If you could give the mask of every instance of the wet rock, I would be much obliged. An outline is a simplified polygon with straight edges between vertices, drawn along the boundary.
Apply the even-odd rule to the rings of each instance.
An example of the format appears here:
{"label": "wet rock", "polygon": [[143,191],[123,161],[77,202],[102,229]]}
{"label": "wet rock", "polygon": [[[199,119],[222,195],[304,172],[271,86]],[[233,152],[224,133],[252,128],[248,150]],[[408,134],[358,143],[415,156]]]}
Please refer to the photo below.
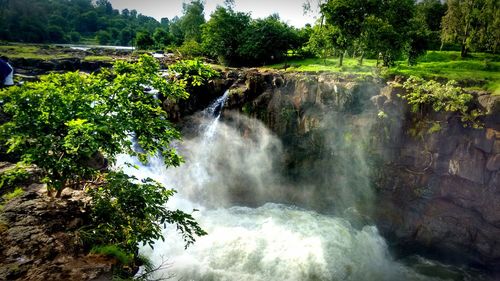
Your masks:
{"label": "wet rock", "polygon": [[452,175],[456,175],[465,179],[481,184],[485,184],[485,173],[484,169],[486,161],[485,157],[481,151],[476,149],[469,144],[466,143],[459,146],[455,151],[449,162],[449,173]]}

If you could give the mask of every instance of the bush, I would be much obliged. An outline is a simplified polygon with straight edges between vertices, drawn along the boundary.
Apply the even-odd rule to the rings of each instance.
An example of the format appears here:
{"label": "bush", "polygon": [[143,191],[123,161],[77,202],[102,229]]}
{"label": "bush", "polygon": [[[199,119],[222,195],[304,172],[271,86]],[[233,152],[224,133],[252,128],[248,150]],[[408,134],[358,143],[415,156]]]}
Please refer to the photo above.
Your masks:
{"label": "bush", "polygon": [[464,92],[462,88],[457,86],[456,82],[452,80],[443,85],[433,80],[426,81],[420,77],[411,76],[402,86],[409,92],[401,97],[406,100],[411,107],[412,112],[419,113],[423,116],[431,110],[438,112],[442,111],[458,113],[464,125],[469,125],[473,127],[479,127],[481,126],[477,119],[483,113],[479,110],[474,108],[472,95]]}
{"label": "bush", "polygon": [[129,254],[119,247],[115,245],[105,245],[103,246],[96,246],[91,249],[90,253],[101,254],[110,257],[114,258],[119,262],[124,265],[130,264],[133,260],[133,256]]}
{"label": "bush", "polygon": [[[137,63],[116,61],[112,70],[103,69],[97,74],[84,74],[76,72],[49,75],[41,78],[40,82],[27,83],[0,91],[0,102],[9,121],[0,125],[0,145],[6,145],[9,152],[19,153],[23,162],[38,166],[50,192],[56,190],[59,197],[65,187],[83,188],[91,195],[92,224],[82,231],[82,238],[92,245],[115,245],[136,257],[139,243],[153,245],[154,240],[162,238],[162,224],[175,224],[186,242],[186,246],[194,242],[194,236],[206,234],[190,215],[178,210],[173,211],[166,209],[165,204],[174,191],[165,189],[162,185],[149,179],[141,182],[119,171],[109,172],[105,160],[114,163],[118,154],[128,153],[146,164],[150,156],[161,155],[166,166],[177,166],[183,160],[170,145],[171,141],[180,137],[179,132],[172,127],[161,107],[161,102],[151,93],[145,90],[145,85],[157,90],[167,97],[174,99],[187,97],[184,81],[169,81],[160,76],[158,62],[150,56],[141,56]],[[6,176],[2,184],[14,182],[19,177],[13,172],[15,176]]]}
{"label": "bush", "polygon": [[[0,175],[0,189],[4,188],[5,189],[13,188],[13,187],[22,183],[29,179],[30,174],[29,173],[24,165],[20,164],[18,164],[12,169],[6,171]],[[2,193],[1,189],[0,193]]]}
{"label": "bush", "polygon": [[177,228],[182,234],[187,246],[193,243],[195,235],[201,236],[206,234],[198,225],[192,216],[179,210],[173,211],[168,209],[164,206],[168,200],[176,191],[164,188],[161,184],[148,178],[140,181],[121,172],[110,172],[100,187],[90,189],[89,193],[92,198],[92,225],[87,233],[92,244],[113,244],[131,253],[137,253],[139,243],[152,247],[155,240],[162,239],[162,228],[169,224],[176,224]]}
{"label": "bush", "polygon": [[181,54],[183,57],[192,58],[203,56],[204,52],[202,46],[197,42],[193,40],[188,40],[190,41],[185,41],[178,49],[178,50]]}
{"label": "bush", "polygon": [[169,66],[169,69],[177,74],[178,79],[184,81],[191,86],[200,86],[211,78],[218,76],[219,74],[218,72],[208,65],[204,64],[201,60],[197,59],[192,60],[184,60],[176,63]]}
{"label": "bush", "polygon": [[[28,83],[0,91],[0,102],[9,121],[0,126],[0,144],[8,147],[8,153],[19,153],[25,163],[38,165],[50,191],[57,191],[57,196],[65,187],[81,188],[90,183],[100,174],[103,167],[91,164],[104,156],[112,164],[119,153],[129,153],[147,163],[147,158],[159,152],[164,158],[166,165],[178,165],[182,160],[169,145],[170,141],[180,136],[167,119],[167,113],[161,109],[161,102],[153,95],[144,91],[144,85],[149,85],[165,95],[174,99],[187,97],[184,87],[179,83],[167,81],[159,75],[159,65],[153,57],[142,56],[136,64],[120,61],[115,62],[113,70],[90,75],[74,72],[62,74],[51,74],[41,78],[40,82]],[[141,148],[140,152],[134,151],[131,138],[135,138]]]}

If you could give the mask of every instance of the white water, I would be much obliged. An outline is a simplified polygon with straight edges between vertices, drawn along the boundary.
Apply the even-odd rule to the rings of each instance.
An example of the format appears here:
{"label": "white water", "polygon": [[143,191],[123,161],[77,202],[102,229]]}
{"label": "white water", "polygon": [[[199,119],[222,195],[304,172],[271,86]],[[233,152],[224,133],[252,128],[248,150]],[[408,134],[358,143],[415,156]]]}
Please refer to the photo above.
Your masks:
{"label": "white water", "polygon": [[[173,280],[280,280],[295,281],[320,280],[434,280],[422,276],[392,259],[385,242],[374,226],[367,226],[357,230],[346,220],[291,206],[265,202],[274,195],[292,191],[280,185],[280,178],[274,170],[276,161],[281,154],[281,143],[260,122],[239,116],[239,126],[219,121],[220,112],[226,97],[219,98],[216,105],[207,110],[210,116],[203,121],[198,135],[179,144],[179,149],[186,159],[186,163],[177,168],[165,169],[160,159],[153,159],[149,167],[141,166],[137,160],[124,156],[119,159],[119,163],[127,162],[139,165],[140,169],[125,168],[126,172],[141,178],[151,177],[179,191],[168,204],[171,209],[178,208],[188,213],[195,208],[201,211],[193,213],[200,224],[209,234],[198,239],[194,245],[184,251],[184,243],[172,226],[165,230],[166,240],[156,242],[154,250],[144,247],[143,252],[158,264],[166,260],[171,264],[163,272],[159,272],[158,276],[175,274]],[[260,207],[254,208],[235,206],[234,197],[244,197],[260,203]]]}

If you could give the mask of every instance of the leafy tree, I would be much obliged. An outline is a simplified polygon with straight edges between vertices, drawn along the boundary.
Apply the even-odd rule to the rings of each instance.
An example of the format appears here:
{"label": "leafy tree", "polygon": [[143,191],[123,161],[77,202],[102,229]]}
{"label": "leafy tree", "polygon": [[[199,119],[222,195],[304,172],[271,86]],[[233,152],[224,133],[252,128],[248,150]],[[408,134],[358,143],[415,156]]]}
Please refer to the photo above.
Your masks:
{"label": "leafy tree", "polygon": [[170,33],[173,39],[173,41],[174,45],[179,46],[184,42],[185,35],[183,30],[181,26],[181,21],[178,17],[174,17],[170,22],[169,29],[170,27]]}
{"label": "leafy tree", "polygon": [[157,28],[154,33],[153,36],[154,44],[157,48],[161,48],[165,47],[169,45],[173,42],[173,39],[170,34],[165,29],[161,28]]}
{"label": "leafy tree", "polygon": [[446,6],[439,0],[424,0],[416,3],[416,16],[424,21],[430,31],[441,31],[441,24],[442,18],[446,12]]}
{"label": "leafy tree", "polygon": [[98,40],[99,44],[103,45],[107,45],[109,42],[110,44],[111,36],[109,32],[101,30],[96,33],[96,39]]}
{"label": "leafy tree", "polygon": [[362,30],[362,26],[364,19],[372,9],[372,1],[350,0],[330,0],[321,5],[321,12],[323,15],[327,24],[331,25],[336,35],[333,43],[340,52],[339,62],[339,66],[342,66],[344,53],[348,48],[353,46],[356,39],[360,37]]}
{"label": "leafy tree", "polygon": [[233,65],[241,63],[241,58],[238,53],[238,49],[241,45],[244,39],[242,33],[250,24],[250,15],[240,12],[236,12],[231,9],[227,9],[223,7],[218,6],[211,16],[209,21],[203,26],[202,37],[202,43],[203,47],[209,55],[218,59],[222,63],[230,65]]}
{"label": "leafy tree", "polygon": [[196,41],[192,40],[190,40],[183,42],[183,44],[176,50],[185,58],[194,58],[199,57],[204,55],[204,51],[201,45],[201,44]]}
{"label": "leafy tree", "polygon": [[149,178],[140,181],[121,172],[111,172],[106,175],[105,180],[101,184],[106,188],[94,188],[89,190],[92,200],[92,224],[84,232],[88,242],[97,245],[115,245],[128,252],[136,254],[140,243],[152,247],[155,240],[164,239],[162,231],[166,224],[175,224],[182,234],[187,246],[195,242],[195,236],[201,236],[206,235],[191,215],[179,210],[172,211],[164,206],[170,197],[174,195],[175,191],[171,189],[167,189],[159,183]]}
{"label": "leafy tree", "polygon": [[[150,179],[139,180],[120,171],[107,171],[103,165],[97,166],[92,164],[99,154],[114,163],[118,154],[129,153],[146,163],[150,156],[160,154],[167,166],[178,165],[182,160],[169,145],[172,140],[178,138],[179,134],[167,120],[167,113],[161,109],[161,102],[150,93],[144,91],[144,85],[148,85],[159,91],[166,97],[175,99],[187,97],[184,80],[169,81],[159,76],[159,65],[152,57],[142,56],[136,64],[117,60],[112,70],[90,75],[75,72],[60,74],[50,74],[39,81],[5,89],[0,92],[0,102],[9,121],[0,125],[0,143],[8,145],[9,151],[20,154],[23,162],[38,165],[50,191],[57,190],[57,197],[65,187],[84,187],[91,197],[91,214],[92,224],[81,232],[84,241],[93,245],[115,245],[137,258],[139,243],[153,245],[154,240],[162,238],[162,225],[175,224],[185,240],[187,246],[193,243],[195,236],[206,235],[191,215],[178,210],[169,210],[164,205],[175,192]],[[10,180],[14,175],[2,180],[2,185],[5,181],[14,182],[18,177],[14,180]]]}
{"label": "leafy tree", "polygon": [[138,32],[135,39],[135,43],[138,49],[148,49],[154,46],[155,43],[153,39],[149,33],[147,32]]}
{"label": "leafy tree", "polygon": [[[0,101],[5,112],[11,120],[0,126],[0,143],[9,147],[8,152],[19,153],[23,162],[36,164],[42,171],[50,191],[58,191],[57,196],[66,187],[82,187],[102,172],[103,164],[96,165],[95,160],[104,157],[113,164],[117,154],[126,153],[137,156],[142,161],[147,161],[147,157],[159,152],[167,165],[178,165],[181,159],[169,145],[171,140],[179,137],[179,133],[172,128],[166,118],[167,114],[160,109],[160,102],[154,96],[143,91],[143,85],[150,85],[165,95],[174,98],[182,98],[187,96],[182,84],[169,82],[161,78],[156,72],[159,67],[154,58],[143,56],[136,65],[121,61],[115,63],[113,71],[87,75],[75,72],[58,75],[52,74],[42,77],[40,82],[28,83],[18,87],[11,87],[0,92]],[[133,150],[132,137],[142,149],[138,151]]]}
{"label": "leafy tree", "polygon": [[183,3],[183,11],[184,13],[180,21],[180,25],[183,31],[184,35],[184,40],[186,41],[193,40],[197,42],[201,42],[201,25],[205,23],[204,12],[204,6],[201,0],[194,0],[189,3]]}
{"label": "leafy tree", "polygon": [[500,14],[498,1],[492,0],[447,0],[447,6],[448,8],[442,22],[442,36],[443,42],[459,43],[461,47],[461,56],[465,58],[470,50],[476,48],[482,48],[495,51],[500,43],[500,21],[498,18]]}
{"label": "leafy tree", "polygon": [[334,28],[330,25],[315,25],[307,45],[310,50],[316,55],[323,59],[326,66],[326,59],[334,54],[335,49],[335,45],[334,43],[336,39],[335,37],[336,35]]}
{"label": "leafy tree", "polygon": [[[111,37],[109,42],[120,43],[130,45],[137,31],[142,30],[152,33],[157,28],[162,25],[153,18],[144,16],[139,14],[135,11],[123,10],[121,14],[113,8],[108,0],[93,1],[89,0],[18,0],[2,2],[0,28],[0,40],[31,42],[65,42],[71,39],[70,33],[77,32],[82,36],[89,38],[96,38],[97,32],[104,31],[109,33]],[[126,38],[121,37],[120,31],[125,29],[132,33]],[[76,41],[74,36],[71,41]]]}
{"label": "leafy tree", "polygon": [[408,51],[408,65],[415,65],[418,57],[426,53],[427,50],[432,43],[433,40],[432,35],[432,31],[430,31],[425,22],[422,21],[421,18],[415,17],[410,23],[412,27],[410,29],[408,33],[409,40]]}
{"label": "leafy tree", "polygon": [[65,37],[65,35],[61,27],[57,26],[49,26],[47,30],[48,34],[48,37],[51,42],[62,43],[68,42],[67,41],[67,39]]}
{"label": "leafy tree", "polygon": [[446,84],[442,84],[436,81],[432,80],[427,81],[418,77],[412,76],[402,85],[408,92],[401,97],[406,100],[411,107],[411,111],[418,114],[423,117],[433,111],[438,112],[453,112],[457,113],[464,125],[468,125],[476,128],[482,126],[478,120],[483,113],[475,107],[472,95],[464,92],[463,88],[459,87],[456,82],[452,80],[447,82]]}
{"label": "leafy tree", "polygon": [[176,63],[169,66],[169,70],[173,71],[177,76],[189,86],[200,86],[207,82],[210,79],[219,75],[219,73],[198,59],[192,60],[184,60]]}
{"label": "leafy tree", "polygon": [[198,225],[191,215],[178,210],[168,210],[164,204],[175,192],[150,179],[139,180],[120,171],[108,171],[105,166],[92,164],[99,154],[114,164],[117,154],[126,153],[136,156],[146,164],[148,157],[159,154],[167,166],[177,166],[182,159],[169,144],[174,139],[179,138],[179,134],[167,120],[167,113],[161,109],[161,102],[151,93],[144,91],[144,85],[152,86],[166,97],[175,99],[187,97],[184,80],[166,80],[159,75],[159,65],[151,56],[142,56],[136,64],[123,61],[116,61],[112,70],[105,70],[97,74],[85,74],[74,72],[44,76],[39,82],[27,83],[0,91],[0,102],[9,121],[0,125],[0,144],[9,146],[9,152],[19,153],[23,162],[38,165],[50,191],[57,190],[57,197],[65,187],[84,188],[90,195],[92,225],[81,231],[84,241],[96,245],[116,245],[137,258],[139,243],[153,245],[154,240],[162,238],[162,224],[175,224],[185,240],[187,246],[194,242],[194,237],[206,234]]}
{"label": "leafy tree", "polygon": [[[349,49],[360,48],[362,54],[366,51],[373,53],[381,53],[385,67],[392,64],[401,54],[409,40],[408,33],[410,25],[409,21],[413,18],[414,8],[414,0],[394,0],[390,1],[374,0],[330,0],[321,5],[321,11],[327,23],[331,25],[336,31],[337,35],[334,43],[340,51],[340,65],[342,65],[343,53]],[[373,42],[374,38],[378,38],[379,42]]]}
{"label": "leafy tree", "polygon": [[289,49],[292,47],[296,40],[297,34],[295,30],[279,20],[279,15],[272,15],[264,19],[253,20],[248,27],[242,33],[243,41],[237,49],[238,55],[244,60],[246,64],[253,64],[255,65],[266,64],[281,60]]}

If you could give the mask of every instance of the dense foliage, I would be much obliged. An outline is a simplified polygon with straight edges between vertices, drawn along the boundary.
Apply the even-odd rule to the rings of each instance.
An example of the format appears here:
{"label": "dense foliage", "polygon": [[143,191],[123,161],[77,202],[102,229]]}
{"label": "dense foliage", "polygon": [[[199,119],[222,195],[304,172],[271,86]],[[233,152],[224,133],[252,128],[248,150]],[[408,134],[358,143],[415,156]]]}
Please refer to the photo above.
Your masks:
{"label": "dense foliage", "polygon": [[190,86],[200,86],[205,83],[210,79],[219,75],[219,73],[215,70],[198,59],[192,60],[186,60],[180,61],[169,66],[169,70],[171,70],[175,75],[177,80],[181,80],[185,82]]}
{"label": "dense foliage", "polygon": [[111,172],[105,176],[105,180],[100,187],[91,189],[89,192],[92,198],[92,224],[84,233],[86,237],[92,244],[103,245],[113,244],[131,253],[137,253],[139,243],[153,247],[154,240],[163,239],[162,231],[166,224],[175,224],[182,234],[187,246],[195,242],[195,236],[201,236],[207,234],[198,225],[191,215],[178,210],[172,211],[165,207],[166,202],[175,192],[148,178],[140,181],[121,172]]}
{"label": "dense foliage", "polygon": [[202,43],[209,56],[218,59],[219,62],[230,65],[258,65],[269,64],[281,61],[289,50],[298,49],[306,40],[302,40],[299,30],[289,26],[280,20],[278,15],[272,15],[266,18],[254,20],[250,18],[250,15],[232,10],[232,9],[219,6],[211,16],[210,20],[203,26]]}
{"label": "dense foliage", "polygon": [[47,42],[56,43],[79,42],[83,37],[95,39],[101,44],[132,45],[137,31],[152,32],[157,28],[161,28],[161,24],[153,18],[139,14],[134,10],[125,9],[120,12],[112,7],[108,0],[93,1],[89,0],[16,0],[14,1],[0,1],[0,40],[16,41],[32,43]]}
{"label": "dense foliage", "polygon": [[480,122],[476,119],[482,114],[478,109],[474,108],[473,99],[472,95],[464,92],[463,88],[457,86],[456,82],[452,80],[443,85],[437,81],[431,80],[427,81],[419,77],[411,76],[402,86],[409,92],[401,97],[408,102],[411,107],[412,112],[417,113],[422,117],[428,114],[432,111],[439,112],[452,112],[457,113],[464,125],[468,125],[474,127],[480,126]]}
{"label": "dense foliage", "polygon": [[386,66],[391,65],[393,61],[397,58],[403,50],[408,39],[408,33],[410,25],[410,21],[413,17],[414,11],[414,1],[410,0],[380,1],[352,0],[330,0],[321,6],[321,11],[325,18],[326,23],[332,26],[336,32],[334,40],[335,45],[340,51],[340,66],[342,62],[343,53],[349,49],[359,49],[358,52],[368,51],[377,55],[380,54]]}
{"label": "dense foliage", "polygon": [[98,42],[102,44],[133,45],[140,49],[162,49],[173,50],[187,58],[207,56],[227,65],[267,65],[287,60],[289,56],[303,56],[315,55],[325,59],[334,55],[339,56],[339,67],[343,64],[344,56],[358,57],[361,66],[365,57],[380,60],[384,66],[393,66],[396,60],[407,59],[410,65],[416,64],[417,58],[429,50],[445,49],[454,50],[461,48],[463,58],[470,51],[484,51],[497,53],[500,42],[500,10],[498,0],[418,0],[305,0],[306,11],[317,11],[322,15],[314,27],[293,28],[280,20],[277,14],[261,19],[252,19],[249,14],[233,10],[233,1],[224,1],[224,6],[218,6],[206,22],[204,1],[194,0],[183,2],[183,14],[170,19],[162,18],[160,22],[131,10],[125,9],[120,12],[112,7],[108,0],[37,0],[33,1],[17,0],[13,1],[0,1],[0,15],[4,20],[0,21],[0,40],[28,42]]}
{"label": "dense foliage", "polygon": [[[0,101],[4,107],[4,112],[10,117],[10,121],[0,126],[0,140],[9,147],[9,152],[20,153],[23,161],[35,164],[43,171],[49,189],[59,191],[68,186],[77,187],[99,172],[99,167],[93,162],[101,156],[113,162],[118,153],[129,153],[137,156],[144,162],[148,156],[154,155],[159,151],[168,165],[177,165],[181,160],[169,146],[171,140],[179,137],[178,132],[172,129],[157,99],[152,95],[143,91],[143,85],[149,85],[161,92],[174,98],[180,98],[188,96],[182,85],[166,81],[157,75],[158,66],[153,58],[144,55],[136,65],[121,61],[116,62],[111,72],[103,71],[99,74],[84,74],[76,72],[61,74],[51,74],[41,78],[41,82],[27,83],[18,87],[12,87],[1,92]],[[134,150],[131,138],[135,139],[142,149],[138,151]]]}
{"label": "dense foliage", "polygon": [[[167,119],[167,113],[161,109],[161,101],[155,97],[154,91],[149,91],[145,87],[156,90],[165,97],[176,99],[188,97],[185,88],[187,82],[183,79],[166,80],[159,73],[159,66],[155,59],[149,56],[141,56],[137,63],[116,61],[112,70],[103,69],[97,74],[87,74],[76,72],[43,76],[39,82],[27,83],[0,91],[0,99],[7,121],[0,125],[0,144],[8,146],[8,152],[18,153],[23,163],[34,164],[39,168],[50,191],[57,191],[57,197],[64,188],[84,188],[91,197],[91,211],[92,224],[81,233],[84,240],[94,245],[115,245],[136,257],[139,243],[152,245],[153,241],[162,237],[162,224],[175,224],[186,242],[186,246],[194,242],[194,237],[205,234],[190,214],[177,210],[173,211],[166,208],[165,203],[175,192],[150,179],[140,181],[117,170],[109,171],[107,162],[114,163],[118,154],[126,153],[137,157],[144,163],[152,156],[161,156],[166,166],[176,166],[183,160],[170,145],[171,140],[181,137]],[[19,179],[18,172],[4,174],[1,180],[3,186]],[[205,69],[199,75],[202,82],[213,73]]]}
{"label": "dense foliage", "polygon": [[500,2],[496,0],[448,0],[446,14],[443,18],[442,23],[442,37],[445,42],[452,42],[459,43],[461,47],[461,53],[462,57],[466,57],[469,50],[486,50],[496,52],[500,44]]}
{"label": "dense foliage", "polygon": [[[454,43],[460,44],[462,49],[462,56],[466,56],[468,50],[497,52],[498,45],[500,44],[499,7],[498,1],[492,0],[475,1],[471,0],[449,0],[444,3],[438,0],[426,0],[422,1],[402,0],[387,1],[377,0],[330,0],[315,2],[320,8],[323,18],[318,24],[319,28],[315,28],[318,32],[311,37],[310,46],[317,53],[331,53],[332,48],[339,54],[341,66],[344,54],[349,53],[360,56],[360,64],[364,56],[381,59],[386,67],[393,64],[395,60],[406,57],[409,64],[415,64],[419,56],[429,49],[435,49],[445,47],[454,48]],[[317,40],[326,37],[330,38],[328,44],[324,44],[322,40]],[[309,9],[313,1],[308,1]],[[452,43],[445,46],[441,43]]]}

